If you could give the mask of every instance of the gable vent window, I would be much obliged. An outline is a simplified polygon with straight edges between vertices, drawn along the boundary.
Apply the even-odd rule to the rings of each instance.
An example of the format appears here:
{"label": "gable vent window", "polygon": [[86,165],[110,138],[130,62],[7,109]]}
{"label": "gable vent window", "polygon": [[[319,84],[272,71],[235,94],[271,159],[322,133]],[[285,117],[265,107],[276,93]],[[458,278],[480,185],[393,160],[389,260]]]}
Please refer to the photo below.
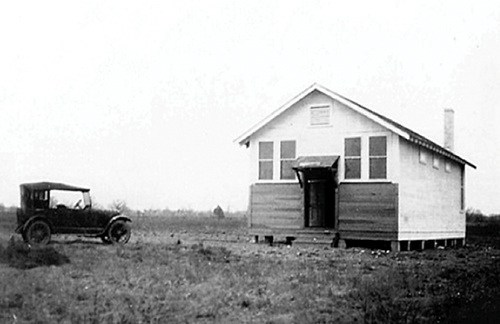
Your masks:
{"label": "gable vent window", "polygon": [[344,154],[345,156],[345,179],[361,179],[361,137],[355,138],[345,138],[345,150]]}
{"label": "gable vent window", "polygon": [[327,126],[331,124],[331,107],[328,105],[322,105],[320,106],[314,106],[310,107],[310,125],[313,126]]}
{"label": "gable vent window", "polygon": [[385,136],[378,136],[374,137],[369,137],[369,179],[386,179],[387,175],[387,141]]}
{"label": "gable vent window", "polygon": [[291,180],[295,179],[295,173],[292,167],[296,157],[296,141],[281,141],[280,150],[280,180]]}
{"label": "gable vent window", "polygon": [[273,142],[259,142],[259,180],[272,180],[273,176]]}

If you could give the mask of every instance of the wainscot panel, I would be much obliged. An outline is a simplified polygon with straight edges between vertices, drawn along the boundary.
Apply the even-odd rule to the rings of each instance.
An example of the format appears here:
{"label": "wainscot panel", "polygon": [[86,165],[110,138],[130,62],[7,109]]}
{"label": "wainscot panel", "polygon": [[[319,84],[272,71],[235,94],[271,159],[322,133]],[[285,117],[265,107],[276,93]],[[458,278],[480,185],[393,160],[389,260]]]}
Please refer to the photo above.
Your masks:
{"label": "wainscot panel", "polygon": [[391,183],[341,183],[339,187],[339,231],[342,239],[392,240],[397,239],[398,225],[398,185]]}
{"label": "wainscot panel", "polygon": [[302,192],[298,183],[270,183],[268,184],[252,184],[250,192],[250,211],[251,215],[250,222],[250,227],[279,228],[299,228],[303,227],[303,219],[302,215],[303,211]]}

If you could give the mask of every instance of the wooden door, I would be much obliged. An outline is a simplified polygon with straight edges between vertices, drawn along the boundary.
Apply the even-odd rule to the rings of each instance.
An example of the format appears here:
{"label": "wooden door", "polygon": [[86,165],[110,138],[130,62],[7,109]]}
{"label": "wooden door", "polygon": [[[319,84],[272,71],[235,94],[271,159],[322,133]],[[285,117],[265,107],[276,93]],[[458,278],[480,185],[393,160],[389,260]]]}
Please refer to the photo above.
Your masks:
{"label": "wooden door", "polygon": [[309,204],[308,208],[309,224],[310,227],[324,227],[325,225],[326,214],[325,205],[325,196],[326,180],[311,180],[309,183]]}
{"label": "wooden door", "polygon": [[330,170],[325,169],[320,172],[315,172],[305,176],[304,195],[304,221],[305,227],[318,227],[335,228],[335,183]]}

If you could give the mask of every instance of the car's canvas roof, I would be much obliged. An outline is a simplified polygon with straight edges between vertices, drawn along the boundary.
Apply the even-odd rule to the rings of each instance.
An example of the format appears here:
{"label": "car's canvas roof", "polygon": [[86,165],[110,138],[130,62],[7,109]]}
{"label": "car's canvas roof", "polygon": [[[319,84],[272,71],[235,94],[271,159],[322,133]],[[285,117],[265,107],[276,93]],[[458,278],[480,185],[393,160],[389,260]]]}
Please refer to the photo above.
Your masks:
{"label": "car's canvas roof", "polygon": [[22,184],[19,186],[32,190],[58,190],[75,191],[79,191],[86,192],[91,190],[89,189],[65,184],[61,183],[49,182],[39,182],[35,183],[28,183]]}

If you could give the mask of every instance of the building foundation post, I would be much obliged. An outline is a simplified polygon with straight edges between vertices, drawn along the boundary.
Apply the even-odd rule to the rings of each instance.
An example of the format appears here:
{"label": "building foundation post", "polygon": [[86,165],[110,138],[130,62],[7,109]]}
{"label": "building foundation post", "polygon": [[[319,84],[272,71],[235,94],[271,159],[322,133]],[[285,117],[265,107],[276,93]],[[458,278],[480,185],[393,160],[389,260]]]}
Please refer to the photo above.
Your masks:
{"label": "building foundation post", "polygon": [[398,241],[391,241],[391,251],[395,252],[399,252],[400,250],[400,242]]}

